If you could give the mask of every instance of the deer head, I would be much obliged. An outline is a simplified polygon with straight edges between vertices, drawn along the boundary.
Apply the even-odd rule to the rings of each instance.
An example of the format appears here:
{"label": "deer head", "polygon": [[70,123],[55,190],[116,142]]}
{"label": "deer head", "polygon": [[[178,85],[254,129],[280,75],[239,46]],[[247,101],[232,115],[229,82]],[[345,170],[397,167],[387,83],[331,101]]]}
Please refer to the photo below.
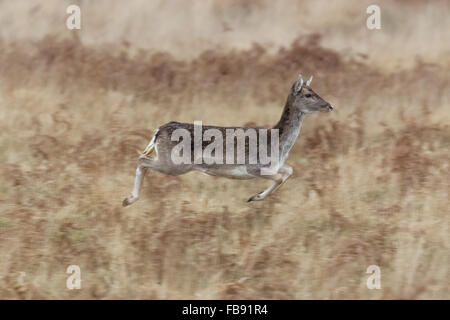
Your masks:
{"label": "deer head", "polygon": [[297,80],[292,86],[290,94],[290,98],[291,104],[295,109],[303,113],[329,112],[334,109],[328,102],[323,99],[311,89],[310,85],[312,81],[312,75],[305,83],[303,80],[302,75],[300,75]]}

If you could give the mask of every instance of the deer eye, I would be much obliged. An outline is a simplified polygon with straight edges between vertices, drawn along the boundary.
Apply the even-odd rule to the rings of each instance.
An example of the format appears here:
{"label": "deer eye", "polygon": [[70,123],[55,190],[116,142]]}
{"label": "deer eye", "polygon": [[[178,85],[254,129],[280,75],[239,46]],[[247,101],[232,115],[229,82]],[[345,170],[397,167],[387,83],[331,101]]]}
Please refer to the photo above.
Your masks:
{"label": "deer eye", "polygon": [[310,98],[312,95],[308,93],[309,94],[305,94],[306,99],[307,98]]}

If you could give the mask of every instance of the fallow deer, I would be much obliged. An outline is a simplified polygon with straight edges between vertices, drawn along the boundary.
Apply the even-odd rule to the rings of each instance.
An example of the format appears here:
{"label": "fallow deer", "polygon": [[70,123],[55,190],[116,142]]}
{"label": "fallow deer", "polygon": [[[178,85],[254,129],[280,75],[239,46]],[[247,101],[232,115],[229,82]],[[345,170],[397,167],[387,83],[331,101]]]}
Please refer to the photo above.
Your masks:
{"label": "fallow deer", "polygon": [[[192,171],[199,171],[211,175],[219,176],[236,179],[242,179],[263,178],[275,181],[270,187],[250,197],[248,201],[262,200],[282,185],[293,174],[293,169],[284,163],[299,134],[304,118],[306,114],[332,111],[333,107],[313,91],[310,86],[312,80],[312,76],[304,83],[301,74],[292,86],[279,122],[275,126],[268,130],[266,138],[262,141],[261,127],[230,127],[202,126],[200,131],[203,136],[208,130],[224,136],[231,130],[254,131],[255,140],[251,141],[249,133],[244,139],[248,137],[243,146],[245,158],[244,162],[236,161],[233,147],[231,158],[235,162],[223,161],[216,162],[206,161],[197,161],[194,141],[196,128],[194,124],[170,122],[158,128],[145,150],[139,157],[133,191],[128,197],[123,200],[123,206],[127,206],[138,200],[143,179],[149,168],[173,176],[180,175]],[[173,134],[178,130],[183,130],[190,135],[189,150],[189,161],[181,163],[174,161],[174,149],[178,143]],[[259,155],[263,147],[272,154],[276,154],[278,158],[275,165],[270,168],[268,163],[250,162],[252,146]],[[208,145],[207,141],[200,141],[200,155],[204,154]],[[227,149],[218,158],[227,158]],[[237,143],[232,137],[232,144]],[[268,169],[264,174],[261,169]],[[274,136],[279,139],[274,142]]]}

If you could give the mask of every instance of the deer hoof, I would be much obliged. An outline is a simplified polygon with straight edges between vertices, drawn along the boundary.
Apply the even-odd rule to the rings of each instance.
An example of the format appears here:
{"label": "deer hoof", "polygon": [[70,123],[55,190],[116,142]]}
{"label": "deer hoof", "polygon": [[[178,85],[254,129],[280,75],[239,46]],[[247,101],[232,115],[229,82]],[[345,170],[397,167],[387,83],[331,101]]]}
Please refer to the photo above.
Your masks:
{"label": "deer hoof", "polygon": [[247,201],[247,202],[256,201],[262,200],[264,199],[261,195],[262,192],[259,193],[254,195],[250,197]]}
{"label": "deer hoof", "polygon": [[130,205],[136,201],[137,201],[138,198],[132,196],[128,196],[130,197],[125,198],[122,203],[123,207],[129,206]]}

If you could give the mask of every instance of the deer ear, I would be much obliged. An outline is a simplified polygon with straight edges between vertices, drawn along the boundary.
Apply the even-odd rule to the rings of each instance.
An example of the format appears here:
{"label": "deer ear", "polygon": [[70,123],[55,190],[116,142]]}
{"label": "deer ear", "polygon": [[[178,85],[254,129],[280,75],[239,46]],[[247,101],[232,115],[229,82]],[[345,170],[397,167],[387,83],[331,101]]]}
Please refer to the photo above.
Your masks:
{"label": "deer ear", "polygon": [[296,81],[295,85],[294,89],[295,87],[295,92],[299,92],[301,89],[303,85],[303,82],[302,75],[300,74],[297,81]]}
{"label": "deer ear", "polygon": [[312,82],[313,76],[311,75],[309,79],[306,81],[306,85],[309,86],[310,86],[311,82]]}

